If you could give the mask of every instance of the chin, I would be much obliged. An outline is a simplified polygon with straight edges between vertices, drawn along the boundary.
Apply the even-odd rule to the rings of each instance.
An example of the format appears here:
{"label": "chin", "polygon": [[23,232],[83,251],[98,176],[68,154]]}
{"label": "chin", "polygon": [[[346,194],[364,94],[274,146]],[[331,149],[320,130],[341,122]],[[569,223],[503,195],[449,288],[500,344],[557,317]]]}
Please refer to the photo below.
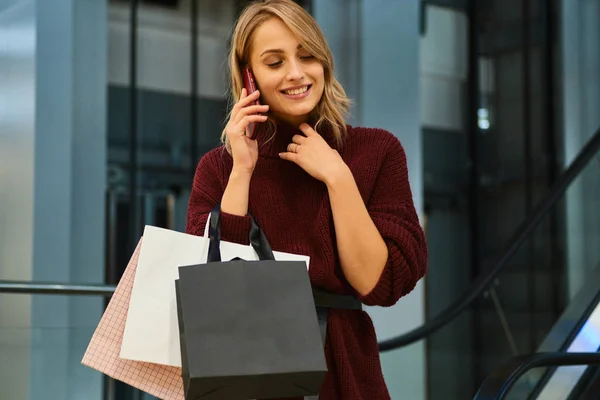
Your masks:
{"label": "chin", "polygon": [[287,108],[286,113],[290,115],[297,116],[301,116],[309,114],[314,110],[317,105],[318,104],[312,104],[312,102],[309,104],[305,104],[292,106]]}
{"label": "chin", "polygon": [[289,110],[286,114],[291,115],[289,116],[300,117],[310,115],[311,112],[313,111],[314,107],[313,108],[309,108],[298,110]]}

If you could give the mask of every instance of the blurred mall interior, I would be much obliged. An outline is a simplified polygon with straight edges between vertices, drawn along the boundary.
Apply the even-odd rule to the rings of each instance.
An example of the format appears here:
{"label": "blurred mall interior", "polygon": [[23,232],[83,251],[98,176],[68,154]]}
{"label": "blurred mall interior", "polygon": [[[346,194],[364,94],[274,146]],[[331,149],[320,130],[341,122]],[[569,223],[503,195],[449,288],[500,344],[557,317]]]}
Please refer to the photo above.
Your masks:
{"label": "blurred mall interior", "polygon": [[[391,308],[367,307],[377,332],[385,378],[393,400],[514,399],[599,399],[600,387],[600,139],[600,0],[296,0],[317,19],[335,56],[336,75],[354,102],[349,124],[387,129],[399,138],[406,151],[414,200],[427,237],[429,253],[428,273],[413,292]],[[246,0],[0,0],[0,399],[147,400],[154,398],[82,365],[81,358],[146,224],[183,231],[193,175],[198,159],[218,144],[228,111],[226,57],[232,27]]]}

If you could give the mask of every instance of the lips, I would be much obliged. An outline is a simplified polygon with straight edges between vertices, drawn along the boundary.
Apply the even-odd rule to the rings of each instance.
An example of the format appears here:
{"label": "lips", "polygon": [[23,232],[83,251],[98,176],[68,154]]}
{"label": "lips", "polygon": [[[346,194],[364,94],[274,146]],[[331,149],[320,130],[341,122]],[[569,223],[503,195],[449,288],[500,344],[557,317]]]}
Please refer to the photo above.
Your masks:
{"label": "lips", "polygon": [[312,85],[308,84],[309,85],[300,85],[288,88],[281,91],[281,93],[282,93],[289,96],[299,96],[305,93],[310,89]]}

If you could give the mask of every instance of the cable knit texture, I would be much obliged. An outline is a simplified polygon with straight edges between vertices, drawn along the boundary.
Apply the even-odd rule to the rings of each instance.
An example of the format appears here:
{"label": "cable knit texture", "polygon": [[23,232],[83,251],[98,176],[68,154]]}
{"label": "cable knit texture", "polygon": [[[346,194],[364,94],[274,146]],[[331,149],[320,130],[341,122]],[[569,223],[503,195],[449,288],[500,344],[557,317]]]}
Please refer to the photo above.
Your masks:
{"label": "cable knit texture", "polygon": [[[260,155],[250,185],[249,210],[263,230],[274,250],[311,256],[309,274],[312,284],[334,293],[353,294],[366,305],[391,306],[414,288],[417,282],[426,273],[427,255],[426,242],[416,214],[409,185],[405,153],[398,139],[386,130],[348,126],[348,133],[338,151],[351,170],[368,211],[389,249],[388,261],[377,285],[368,295],[362,296],[351,287],[344,277],[337,252],[333,218],[326,186],[291,162],[279,159],[278,153],[284,151],[294,134],[302,134],[298,129],[280,124],[273,139],[267,141],[264,133],[258,131],[259,151]],[[390,398],[382,375],[375,331],[370,317],[363,311],[333,309],[329,314],[325,351],[329,371],[320,392],[320,400],[384,400]],[[220,202],[232,167],[232,159],[222,146],[206,154],[198,164],[189,203],[186,232],[202,236],[208,213]],[[222,213],[221,219],[222,239],[248,245],[250,222],[249,216],[238,216]],[[319,132],[333,148],[336,143],[327,132]]]}

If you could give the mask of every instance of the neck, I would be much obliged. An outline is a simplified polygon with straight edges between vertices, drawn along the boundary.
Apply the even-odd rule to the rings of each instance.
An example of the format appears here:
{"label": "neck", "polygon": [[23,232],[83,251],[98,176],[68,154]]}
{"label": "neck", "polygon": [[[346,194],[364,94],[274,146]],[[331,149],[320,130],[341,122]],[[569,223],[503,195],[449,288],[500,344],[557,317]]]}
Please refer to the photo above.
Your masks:
{"label": "neck", "polygon": [[277,122],[289,125],[293,127],[297,128],[303,123],[308,123],[310,119],[308,115],[295,116],[291,115],[287,115],[273,114],[273,115]]}
{"label": "neck", "polygon": [[[279,153],[286,151],[288,144],[291,143],[293,135],[303,135],[299,128],[300,123],[291,122],[288,120],[273,119],[276,125],[276,133],[275,134],[265,125],[260,124],[262,128],[257,131],[256,139],[259,145],[259,153],[264,156],[269,156],[277,158]],[[323,127],[317,133],[321,135],[332,148],[337,148],[337,143],[332,134],[331,129]],[[306,122],[314,128],[313,121],[309,120]]]}

